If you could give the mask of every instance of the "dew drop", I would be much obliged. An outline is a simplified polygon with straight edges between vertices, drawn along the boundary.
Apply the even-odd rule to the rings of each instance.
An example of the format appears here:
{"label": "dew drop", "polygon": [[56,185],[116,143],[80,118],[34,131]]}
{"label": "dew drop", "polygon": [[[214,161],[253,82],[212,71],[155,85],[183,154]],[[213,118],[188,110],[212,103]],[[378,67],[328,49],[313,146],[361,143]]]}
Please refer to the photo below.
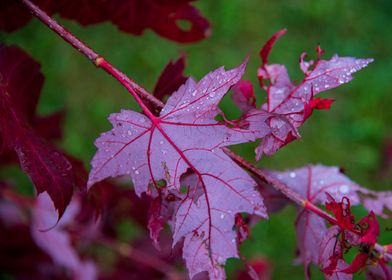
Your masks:
{"label": "dew drop", "polygon": [[137,169],[135,172],[136,175],[139,175],[140,173]]}
{"label": "dew drop", "polygon": [[161,140],[159,143],[162,145],[164,142]]}
{"label": "dew drop", "polygon": [[133,170],[137,169],[133,166],[130,168]]}
{"label": "dew drop", "polygon": [[220,216],[221,219],[224,219],[225,215],[222,213]]}
{"label": "dew drop", "polygon": [[289,178],[295,178],[296,177],[296,173],[294,172],[290,172],[289,176],[291,177]]}
{"label": "dew drop", "polygon": [[234,242],[235,244],[236,240],[234,238],[231,240],[233,244]]}
{"label": "dew drop", "polygon": [[130,135],[132,135],[132,131],[130,130],[128,130],[127,134]]}
{"label": "dew drop", "polygon": [[326,84],[325,83],[324,88],[329,88],[329,86],[330,85]]}
{"label": "dew drop", "polygon": [[341,185],[339,189],[341,193],[346,194],[349,192],[349,187],[346,185]]}
{"label": "dew drop", "polygon": [[194,91],[192,92],[192,96],[196,96],[196,93],[198,92]]}

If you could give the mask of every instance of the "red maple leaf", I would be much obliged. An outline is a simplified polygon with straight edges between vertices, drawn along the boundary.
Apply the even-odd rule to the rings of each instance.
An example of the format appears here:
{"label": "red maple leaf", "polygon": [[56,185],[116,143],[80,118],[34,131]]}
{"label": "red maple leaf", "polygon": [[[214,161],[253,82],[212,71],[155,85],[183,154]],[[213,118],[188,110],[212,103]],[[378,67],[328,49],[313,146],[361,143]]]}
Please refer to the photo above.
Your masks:
{"label": "red maple leaf", "polygon": [[[313,109],[328,109],[332,103],[332,99],[326,99],[314,98],[314,96],[320,93],[337,87],[349,82],[353,79],[352,74],[357,71],[365,67],[374,60],[370,59],[358,59],[350,57],[341,57],[334,55],[330,60],[322,60],[321,55],[323,51],[317,47],[318,56],[317,61],[304,62],[305,53],[301,55],[300,66],[305,75],[304,79],[300,83],[296,84],[290,80],[286,67],[279,64],[268,64],[268,57],[273,45],[279,37],[284,34],[287,30],[281,30],[271,37],[260,51],[260,54],[263,62],[258,71],[258,76],[261,86],[267,91],[267,102],[262,105],[260,110],[255,110],[255,107],[247,105],[246,99],[236,102],[239,106],[242,102],[249,112],[250,128],[257,129],[258,125],[264,125],[263,120],[268,116],[267,123],[271,129],[271,133],[262,139],[260,144],[256,150],[256,158],[259,159],[263,154],[270,155],[274,153],[280,148],[294,140],[300,137],[297,129],[301,126],[312,113]],[[243,95],[248,96],[252,95],[252,88],[243,89]]]}
{"label": "red maple leaf", "polygon": [[[172,94],[158,117],[147,117],[139,113],[124,110],[120,113],[111,115],[109,119],[115,127],[110,131],[102,134],[95,142],[98,150],[92,161],[92,168],[89,180],[89,185],[108,177],[126,175],[131,176],[137,195],[146,192],[156,198],[160,188],[160,180],[166,180],[165,188],[182,198],[175,213],[174,244],[185,238],[183,253],[191,277],[202,271],[208,271],[212,278],[223,274],[222,266],[228,257],[238,257],[236,235],[233,229],[235,214],[244,212],[267,217],[260,195],[254,190],[255,182],[223,152],[221,148],[230,145],[255,140],[255,134],[267,133],[261,130],[257,131],[231,126],[215,120],[216,115],[220,113],[218,103],[232,85],[240,79],[245,68],[245,63],[237,68],[229,71],[220,68],[207,75],[198,83],[190,79],[176,92]],[[181,176],[188,171],[193,174],[184,186],[187,190],[186,195],[180,192],[182,184]]]}
{"label": "red maple leaf", "polygon": [[[30,177],[36,188],[38,193],[47,192],[53,201],[61,217],[72,196],[73,189],[76,184],[72,165],[61,152],[43,139],[40,135],[57,135],[59,115],[46,118],[36,118],[35,109],[43,80],[39,64],[21,50],[15,47],[8,47],[0,45],[0,108],[2,113],[0,117],[0,129],[1,141],[4,146],[5,159],[12,160],[12,151],[17,155],[21,167]],[[43,129],[40,129],[42,123],[51,125]]]}
{"label": "red maple leaf", "polygon": [[[144,0],[114,0],[110,1],[102,0],[35,0],[34,3],[47,13],[51,15],[58,13],[63,17],[68,19],[75,20],[82,25],[89,25],[108,21],[116,25],[118,29],[136,35],[141,35],[145,29],[150,28],[163,37],[179,42],[194,42],[206,38],[210,33],[210,26],[207,20],[201,15],[197,9],[190,4],[191,0],[167,0],[163,1],[153,0],[148,1]],[[31,20],[31,16],[28,12],[19,2],[12,0],[2,0],[0,4],[0,30],[11,32],[20,28],[26,24]],[[184,21],[190,24],[190,28],[184,28],[179,25],[179,21]]]}

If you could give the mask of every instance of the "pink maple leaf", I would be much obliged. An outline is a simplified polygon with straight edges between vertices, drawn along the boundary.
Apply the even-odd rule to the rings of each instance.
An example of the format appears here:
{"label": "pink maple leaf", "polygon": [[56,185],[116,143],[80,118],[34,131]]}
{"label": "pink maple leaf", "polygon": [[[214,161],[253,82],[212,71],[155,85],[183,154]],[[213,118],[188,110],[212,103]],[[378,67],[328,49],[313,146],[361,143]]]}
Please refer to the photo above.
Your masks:
{"label": "pink maple leaf", "polygon": [[323,51],[317,47],[318,55],[318,60],[314,61],[304,62],[305,53],[301,55],[300,66],[305,75],[304,79],[300,83],[296,84],[290,80],[286,67],[279,64],[267,64],[270,51],[277,39],[285,33],[285,30],[281,30],[267,41],[260,53],[262,58],[263,63],[258,72],[258,77],[261,85],[267,92],[267,102],[261,106],[261,110],[253,110],[248,113],[252,116],[250,127],[256,129],[266,117],[266,113],[269,116],[267,122],[271,129],[271,133],[262,139],[261,143],[256,150],[256,158],[258,159],[264,154],[271,155],[283,146],[300,137],[297,130],[311,114],[314,109],[328,109],[333,101],[330,99],[315,99],[314,96],[322,92],[335,88],[352,80],[352,74],[367,66],[374,59],[358,59],[351,57],[341,57],[334,55],[330,60],[322,60],[321,55]]}
{"label": "pink maple leaf", "polygon": [[[72,244],[71,236],[64,228],[75,220],[76,216],[79,211],[80,203],[75,195],[66,210],[61,220],[57,224],[57,218],[53,203],[46,192],[44,192],[38,196],[33,208],[31,230],[32,237],[37,245],[52,258],[55,263],[68,269],[72,274],[74,279],[96,279],[97,275],[97,269],[94,263],[88,260],[83,261]],[[52,228],[55,224],[56,226]]]}
{"label": "pink maple leaf", "polygon": [[[151,29],[160,35],[171,40],[184,43],[198,41],[208,37],[211,32],[210,25],[206,18],[191,4],[191,0],[162,1],[152,0],[111,0],[113,1],[99,0],[35,0],[34,3],[51,15],[57,13],[65,18],[74,20],[83,25],[89,25],[109,21],[122,31],[137,35],[141,35],[145,29]],[[0,30],[8,32],[12,32],[22,27],[30,21],[32,17],[28,12],[20,3],[10,0],[2,0],[0,3]],[[190,28],[183,28],[177,22],[182,21],[189,23]]]}
{"label": "pink maple leaf", "polygon": [[[255,183],[252,178],[226,155],[221,148],[235,144],[252,141],[258,136],[268,133],[268,128],[265,126],[255,130],[234,126],[229,126],[224,122],[215,121],[215,117],[221,112],[217,106],[230,87],[239,81],[245,69],[245,63],[234,69],[229,71],[220,68],[208,74],[198,83],[191,78],[171,96],[158,117],[144,115],[136,112],[124,110],[120,113],[112,114],[109,118],[114,127],[111,131],[102,134],[95,142],[98,150],[92,161],[92,168],[88,182],[89,186],[105,178],[126,175],[131,177],[137,194],[141,195],[144,191],[156,198],[160,188],[160,180],[166,180],[166,189],[171,192],[177,192],[178,197],[183,197],[175,213],[174,244],[185,238],[183,253],[191,277],[202,271],[208,271],[211,278],[219,278],[223,273],[223,265],[228,257],[238,257],[236,235],[233,229],[235,214],[243,212],[267,217],[261,195],[254,189]],[[186,197],[181,194],[181,176],[187,172],[191,172],[194,178],[185,186],[188,190]]]}
{"label": "pink maple leaf", "polygon": [[[361,204],[365,201],[372,201],[365,205],[369,211],[375,211],[370,206],[377,205],[375,213],[383,215],[383,208],[389,209],[388,204],[392,194],[391,192],[375,192],[362,187],[352,181],[342,173],[338,167],[328,167],[320,165],[310,165],[302,168],[280,172],[271,172],[275,177],[285,183],[287,187],[299,194],[304,199],[315,204],[319,204],[323,205],[329,201],[328,196],[340,202],[344,197],[350,200],[351,205],[357,205]],[[305,266],[305,271],[308,278],[309,266],[311,262],[319,266],[319,249],[324,238],[328,232],[327,226],[325,220],[304,208],[300,208],[298,214],[296,224],[297,238],[299,250],[299,256]],[[372,231],[363,237],[365,242],[374,242],[374,236],[377,232],[376,227],[371,227]],[[382,206],[377,206],[378,202]],[[267,206],[270,203],[266,201]]]}

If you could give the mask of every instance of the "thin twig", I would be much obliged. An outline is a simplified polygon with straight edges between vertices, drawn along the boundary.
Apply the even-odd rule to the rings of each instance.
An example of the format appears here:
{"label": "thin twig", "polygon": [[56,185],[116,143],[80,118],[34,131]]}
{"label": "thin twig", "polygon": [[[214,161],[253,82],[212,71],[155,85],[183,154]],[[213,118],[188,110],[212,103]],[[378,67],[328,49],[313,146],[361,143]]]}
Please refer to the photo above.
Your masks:
{"label": "thin twig", "polygon": [[56,33],[79,52],[84,55],[96,66],[104,70],[119,81],[132,95],[132,91],[134,91],[139,95],[141,99],[157,108],[163,108],[164,104],[159,100],[154,97],[147,91],[123,73],[114,67],[100,55],[76,37],[69,31],[52,18],[44,11],[30,1],[28,0],[20,0],[29,10],[34,16]]}

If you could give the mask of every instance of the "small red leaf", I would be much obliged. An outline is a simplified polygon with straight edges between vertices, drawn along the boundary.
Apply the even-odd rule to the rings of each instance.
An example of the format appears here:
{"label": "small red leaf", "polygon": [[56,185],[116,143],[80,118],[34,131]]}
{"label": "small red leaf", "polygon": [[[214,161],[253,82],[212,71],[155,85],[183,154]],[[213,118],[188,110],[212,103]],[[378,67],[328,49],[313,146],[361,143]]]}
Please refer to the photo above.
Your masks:
{"label": "small red leaf", "polygon": [[256,99],[253,90],[253,86],[250,81],[244,80],[240,80],[237,84],[233,86],[233,90],[232,99],[235,104],[240,108],[242,112],[246,113],[251,110],[256,108]]}
{"label": "small red leaf", "polygon": [[[352,74],[357,71],[365,67],[374,60],[370,59],[358,59],[350,57],[339,57],[335,55],[329,60],[321,60],[320,56],[315,63],[311,62],[307,63],[304,60],[304,54],[301,55],[300,64],[301,69],[305,72],[305,77],[298,85],[290,80],[286,67],[278,64],[266,64],[268,54],[274,42],[283,34],[281,30],[267,42],[261,53],[263,63],[258,72],[258,76],[261,85],[267,92],[267,102],[261,106],[261,110],[266,112],[259,115],[264,117],[258,120],[255,116],[252,121],[257,123],[249,125],[256,128],[258,123],[262,122],[264,118],[267,112],[269,116],[267,123],[271,129],[271,133],[263,138],[259,146],[256,150],[256,158],[258,159],[264,154],[271,155],[279,149],[295,139],[300,137],[297,130],[311,114],[313,109],[324,109],[328,108],[332,102],[330,98],[323,101],[319,99],[314,99],[314,96],[325,91],[339,86],[352,80]],[[322,54],[322,50],[318,48],[318,56]],[[309,66],[314,64],[313,69],[309,70]]]}
{"label": "small red leaf", "polygon": [[358,253],[352,262],[349,266],[341,270],[341,272],[349,274],[353,274],[357,272],[361,269],[365,267],[368,259],[369,259],[369,255],[366,253]]}
{"label": "small red leaf", "polygon": [[171,61],[166,65],[164,69],[160,75],[153,92],[153,95],[160,100],[164,100],[164,97],[168,97],[173,93],[183,84],[184,84],[187,78],[183,73],[185,66],[185,56],[181,56],[180,58],[175,61]]}
{"label": "small red leaf", "polygon": [[[26,118],[33,115],[36,105],[38,99],[39,91],[42,85],[43,77],[39,69],[39,64],[30,58],[26,53],[15,47],[10,47],[0,46],[0,76],[2,79],[0,85],[0,108],[2,113],[0,116],[0,130],[2,141],[8,148],[14,150],[18,157],[22,169],[29,175],[35,186],[38,193],[47,192],[53,200],[60,217],[63,213],[71,198],[75,181],[74,174],[70,163],[61,152],[47,143],[34,132]],[[25,105],[22,101],[22,100],[26,101]]]}
{"label": "small red leaf", "polygon": [[[57,13],[65,18],[75,20],[82,25],[89,25],[107,21],[111,22],[121,30],[136,35],[141,35],[145,29],[150,28],[160,35],[171,40],[184,43],[194,42],[208,37],[211,32],[209,22],[201,15],[197,9],[190,4],[191,0],[166,1],[150,0],[114,0],[110,1],[100,0],[37,0],[33,2],[50,15]],[[9,32],[14,31],[23,26],[30,21],[31,16],[20,3],[12,0],[3,0],[0,4],[0,29]],[[190,25],[190,29],[179,26],[179,21],[185,21]]]}
{"label": "small red leaf", "polygon": [[336,100],[332,99],[329,99],[313,98],[310,102],[310,107],[314,109],[320,109],[318,110],[326,109],[330,109],[331,104]]}
{"label": "small red leaf", "polygon": [[273,46],[277,40],[287,32],[287,29],[282,29],[273,35],[265,44],[260,51],[260,57],[261,55],[263,65],[267,64],[268,62],[268,60],[269,54]]}

